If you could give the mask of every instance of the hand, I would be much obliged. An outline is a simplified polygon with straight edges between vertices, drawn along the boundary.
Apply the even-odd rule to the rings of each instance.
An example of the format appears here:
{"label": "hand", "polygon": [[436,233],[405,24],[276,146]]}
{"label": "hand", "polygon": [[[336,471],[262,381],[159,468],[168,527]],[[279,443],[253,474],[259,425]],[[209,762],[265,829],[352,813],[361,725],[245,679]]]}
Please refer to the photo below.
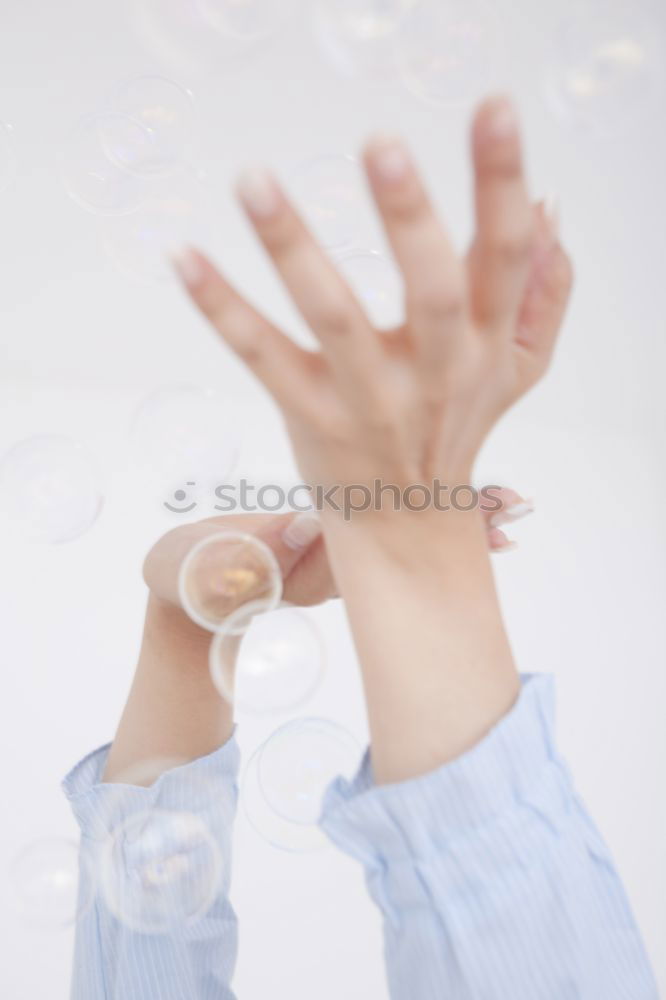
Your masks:
{"label": "hand", "polygon": [[264,171],[251,171],[240,181],[239,192],[247,213],[293,299],[322,347],[316,354],[302,350],[258,312],[196,250],[188,250],[176,263],[195,303],[273,395],[285,417],[302,474],[310,484],[371,484],[375,479],[400,485],[430,483],[435,476],[446,482],[469,483],[476,454],[496,419],[537,381],[547,369],[573,281],[571,266],[543,205],[531,205],[523,170],[520,139],[515,113],[507,100],[486,101],[476,116],[472,135],[477,233],[467,257],[459,257],[436,214],[405,146],[398,139],[377,139],[366,148],[365,162],[371,190],[405,282],[406,323],[389,334],[373,329],[355,297],[314,240],[272,176]]}
{"label": "hand", "polygon": [[[317,518],[313,515],[285,513],[280,515],[262,514],[225,515],[179,526],[163,535],[149,552],[144,563],[144,579],[154,599],[171,608],[174,613],[182,611],[178,586],[178,574],[182,562],[191,548],[204,538],[226,530],[232,530],[254,535],[273,551],[283,575],[283,599],[296,606],[313,606],[338,595]],[[532,505],[513,490],[503,488],[492,491],[498,508],[484,512],[489,550],[498,552],[513,549],[515,545],[500,528],[532,511]]]}
{"label": "hand", "polygon": [[[370,187],[405,284],[405,324],[389,333],[374,330],[355,297],[307,230],[270,173],[253,171],[243,177],[238,190],[248,215],[297,306],[322,347],[312,354],[299,348],[246,301],[198,251],[188,250],[175,262],[193,300],[274,397],[285,418],[302,475],[312,486],[391,485],[469,485],[477,452],[498,417],[537,382],[548,366],[572,286],[572,269],[551,216],[530,201],[524,175],[518,123],[509,101],[487,101],[477,113],[472,130],[476,234],[467,256],[458,256],[436,215],[406,148],[399,140],[377,139],[366,148],[365,161]],[[468,750],[510,709],[521,687],[489,568],[487,527],[478,513],[363,515],[353,531],[328,506],[323,509],[324,530],[335,581],[345,601],[363,676],[371,735],[374,779],[388,783],[420,774]]]}

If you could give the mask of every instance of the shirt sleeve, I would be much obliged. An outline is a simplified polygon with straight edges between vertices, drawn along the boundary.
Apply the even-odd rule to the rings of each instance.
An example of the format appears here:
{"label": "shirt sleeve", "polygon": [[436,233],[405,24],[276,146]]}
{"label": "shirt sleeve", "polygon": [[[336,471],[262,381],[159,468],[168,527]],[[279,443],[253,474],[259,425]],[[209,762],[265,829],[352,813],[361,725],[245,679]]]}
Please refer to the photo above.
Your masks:
{"label": "shirt sleeve", "polygon": [[[65,778],[62,786],[81,829],[79,911],[76,929],[71,998],[75,1000],[234,1000],[230,985],[237,953],[237,921],[229,899],[232,831],[237,802],[238,748],[234,738],[212,754],[164,772],[150,788],[100,782],[110,746],[103,747],[83,759]],[[215,859],[212,889],[204,911],[170,924],[136,924],[136,914],[125,914],[123,906],[110,903],[103,875],[109,844],[118,840],[118,831],[128,831],[122,857],[131,870],[141,838],[132,841],[132,831],[144,816],[165,817],[172,837],[175,830],[192,841],[192,830],[201,843],[210,845],[210,857]],[[210,874],[210,868],[199,859],[198,884]],[[153,865],[151,871],[156,885],[164,868]],[[166,863],[180,864],[180,858],[173,852]],[[144,843],[139,850],[151,849]]]}
{"label": "shirt sleeve", "polygon": [[553,679],[547,676],[524,676],[521,694],[513,709],[480,744],[458,759],[425,776],[399,784],[374,787],[369,756],[353,783],[339,779],[328,791],[321,824],[332,841],[364,864],[369,891],[383,914],[387,972],[392,1000],[593,1000],[658,1000],[657,988],[619,876],[607,848],[574,789],[568,770],[553,742]]}

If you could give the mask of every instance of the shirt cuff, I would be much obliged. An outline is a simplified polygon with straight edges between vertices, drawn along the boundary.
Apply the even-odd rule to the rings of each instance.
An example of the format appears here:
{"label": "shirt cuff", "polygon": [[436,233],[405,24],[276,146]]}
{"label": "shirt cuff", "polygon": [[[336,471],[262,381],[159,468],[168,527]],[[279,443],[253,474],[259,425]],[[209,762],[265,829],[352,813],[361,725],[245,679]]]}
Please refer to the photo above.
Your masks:
{"label": "shirt cuff", "polygon": [[552,812],[553,798],[560,809],[568,796],[566,767],[556,753],[554,741],[554,681],[551,675],[524,675],[519,699],[510,711],[480,743],[457,759],[426,775],[405,782],[374,786],[370,757],[367,752],[356,778],[349,782],[339,777],[331,786],[325,798],[321,826],[333,842],[371,867],[413,856],[423,857],[442,850],[447,844],[497,819],[518,803],[527,800],[537,809],[542,799],[544,811]]}
{"label": "shirt cuff", "polygon": [[163,772],[153,784],[147,787],[118,783],[105,783],[101,781],[111,744],[104,745],[82,759],[63,779],[62,788],[84,837],[94,840],[103,840],[123,821],[142,811],[156,809],[196,812],[205,810],[214,800],[217,807],[227,804],[229,811],[234,809],[237,796],[237,781],[240,759],[239,748],[233,735],[222,747],[205,756]]}

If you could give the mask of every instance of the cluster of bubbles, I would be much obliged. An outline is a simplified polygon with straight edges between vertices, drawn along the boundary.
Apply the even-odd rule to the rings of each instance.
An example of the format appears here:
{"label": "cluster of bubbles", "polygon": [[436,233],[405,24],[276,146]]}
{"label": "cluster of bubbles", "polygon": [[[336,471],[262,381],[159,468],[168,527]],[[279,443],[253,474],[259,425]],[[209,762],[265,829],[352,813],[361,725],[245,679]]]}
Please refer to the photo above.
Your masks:
{"label": "cluster of bubbles", "polygon": [[323,641],[312,620],[304,613],[284,604],[282,572],[273,551],[257,536],[223,528],[210,534],[194,544],[184,558],[179,571],[178,588],[181,605],[191,619],[212,634],[209,656],[211,678],[221,697],[243,712],[257,716],[286,713],[303,705],[317,690],[324,674],[325,652]]}
{"label": "cluster of bubbles", "polygon": [[493,7],[482,0],[451,0],[445,4],[435,0],[364,0],[360,4],[349,0],[319,0],[315,7],[314,30],[323,50],[343,73],[369,81],[382,82],[400,81],[407,91],[429,106],[438,108],[458,104],[484,92],[497,74],[501,63],[501,37]]}
{"label": "cluster of bubbles", "polygon": [[93,906],[101,904],[117,919],[134,931],[150,934],[166,933],[178,926],[194,922],[208,912],[218,896],[225,873],[221,846],[211,832],[210,814],[215,809],[219,791],[215,781],[189,776],[187,809],[164,802],[159,788],[147,808],[142,794],[165,773],[185,761],[152,760],[140,762],[108,784],[98,801],[95,836],[81,845],[61,837],[36,841],[14,858],[9,874],[12,903],[17,917],[32,926],[48,930],[64,928],[83,918]]}
{"label": "cluster of bubbles", "polygon": [[[325,671],[325,646],[317,627],[304,611],[282,604],[282,578],[280,567],[271,549],[256,537],[224,529],[200,540],[190,549],[182,563],[179,576],[180,602],[191,619],[212,633],[209,660],[211,678],[220,696],[242,713],[262,717],[284,715],[301,709],[317,691]],[[254,753],[245,771],[242,794],[245,812],[253,828],[273,846],[295,852],[317,850],[327,844],[318,824],[325,792],[332,779],[340,775],[351,777],[359,764],[360,744],[345,729],[326,719],[298,717],[280,726]]]}
{"label": "cluster of bubbles", "polygon": [[[102,906],[130,930],[145,934],[164,934],[197,921],[209,913],[228,881],[222,846],[212,818],[224,792],[213,778],[188,775],[186,808],[172,804],[159,788],[147,808],[142,793],[165,773],[187,762],[162,760],[141,762],[106,786],[96,806],[100,835],[81,845],[62,837],[37,840],[19,853],[9,867],[9,883],[12,908],[18,919],[32,927],[52,931],[69,927],[85,916],[93,906]],[[328,845],[319,823],[327,788],[336,777],[351,779],[358,766],[362,748],[349,732],[325,718],[298,718],[278,727],[252,755],[245,772],[242,789],[244,811],[253,829],[274,847],[294,853],[317,851]]]}
{"label": "cluster of bubbles", "polygon": [[[347,0],[316,0],[312,7],[314,35],[323,52],[337,70],[347,76],[382,83],[401,82],[419,101],[435,109],[467,102],[502,84],[508,68],[506,39],[497,9],[486,0]],[[570,124],[594,131],[613,129],[644,112],[654,94],[663,95],[663,36],[653,21],[648,3],[630,3],[626,0],[586,0],[558,13],[559,27],[550,32],[540,60],[547,105]]]}
{"label": "cluster of bubbles", "polygon": [[65,142],[60,159],[61,176],[68,194],[81,208],[104,218],[103,241],[109,256],[116,265],[133,276],[148,280],[161,280],[170,274],[169,255],[188,242],[201,243],[206,237],[205,192],[196,163],[197,116],[192,93],[174,81],[160,76],[143,76],[132,79],[118,88],[105,107],[80,121]]}
{"label": "cluster of bubbles", "polygon": [[392,82],[398,78],[412,94],[427,104],[438,107],[454,104],[482,91],[497,69],[501,39],[492,7],[481,0],[398,0],[316,0],[313,19],[314,33],[323,51],[337,69],[346,75],[376,82]]}
{"label": "cluster of bubbles", "polygon": [[272,0],[139,0],[131,6],[135,31],[160,60],[165,60],[185,73],[205,77],[228,72],[250,53],[265,43],[284,27],[298,10],[304,7],[308,0],[281,0],[280,4]]}

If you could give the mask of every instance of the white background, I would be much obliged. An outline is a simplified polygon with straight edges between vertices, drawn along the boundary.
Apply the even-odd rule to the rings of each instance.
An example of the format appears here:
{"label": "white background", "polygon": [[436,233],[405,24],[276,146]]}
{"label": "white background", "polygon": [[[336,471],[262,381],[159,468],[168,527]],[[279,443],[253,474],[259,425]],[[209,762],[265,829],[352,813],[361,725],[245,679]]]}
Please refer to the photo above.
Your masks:
{"label": "white background", "polygon": [[[184,382],[221,387],[247,434],[240,468],[262,478],[290,475],[289,452],[280,423],[261,392],[195,316],[175,283],[143,284],[119,273],[104,254],[99,221],[72,203],[59,180],[56,154],[79,117],[97,108],[120,81],[137,74],[159,72],[193,89],[200,113],[202,164],[209,188],[211,249],[240,283],[275,317],[296,330],[294,316],[232,203],[227,187],[239,165],[265,159],[284,169],[313,154],[354,151],[368,130],[401,130],[414,144],[437,200],[462,244],[471,229],[466,141],[469,106],[435,110],[421,105],[397,85],[378,89],[337,76],[313,44],[305,11],[274,42],[233,64],[224,52],[212,64],[185,57],[138,30],[130,2],[3,0],[0,36],[0,119],[13,124],[20,168],[15,182],[0,198],[0,451],[30,434],[53,430],[78,437],[94,451],[104,471],[107,504],[97,525],[78,541],[61,547],[26,545],[6,525],[0,536],[0,783],[0,868],[28,842],[46,835],[76,833],[58,781],[79,757],[112,736],[132,674],[146,599],[139,572],[145,550],[172,521],[149,502],[128,460],[126,427],[144,395],[160,386]],[[551,27],[540,5],[520,0],[501,13],[509,57],[496,83],[515,92],[529,137],[529,162],[535,196],[556,192],[561,198],[564,234],[577,264],[578,284],[555,366],[547,381],[506,419],[485,450],[479,478],[511,485],[537,500],[537,513],[514,530],[520,550],[496,562],[507,619],[521,670],[554,672],[558,676],[560,741],[580,786],[618,861],[661,982],[666,988],[666,875],[664,606],[664,304],[666,150],[662,118],[647,114],[616,134],[591,137],[564,126],[545,109],[538,82]],[[258,838],[240,818],[233,893],[241,920],[241,946],[236,986],[242,1000],[278,997],[361,1000],[385,997],[379,924],[355,864],[334,852],[307,858],[279,853]],[[0,911],[0,995],[17,1000],[67,997],[71,933],[45,934],[22,927],[5,904]],[[308,711],[333,718],[364,736],[363,711],[355,665],[339,607],[316,613],[327,637],[330,663],[326,683]],[[240,741],[247,752],[267,733],[266,726],[242,723]],[[665,26],[654,13],[655,35]]]}

